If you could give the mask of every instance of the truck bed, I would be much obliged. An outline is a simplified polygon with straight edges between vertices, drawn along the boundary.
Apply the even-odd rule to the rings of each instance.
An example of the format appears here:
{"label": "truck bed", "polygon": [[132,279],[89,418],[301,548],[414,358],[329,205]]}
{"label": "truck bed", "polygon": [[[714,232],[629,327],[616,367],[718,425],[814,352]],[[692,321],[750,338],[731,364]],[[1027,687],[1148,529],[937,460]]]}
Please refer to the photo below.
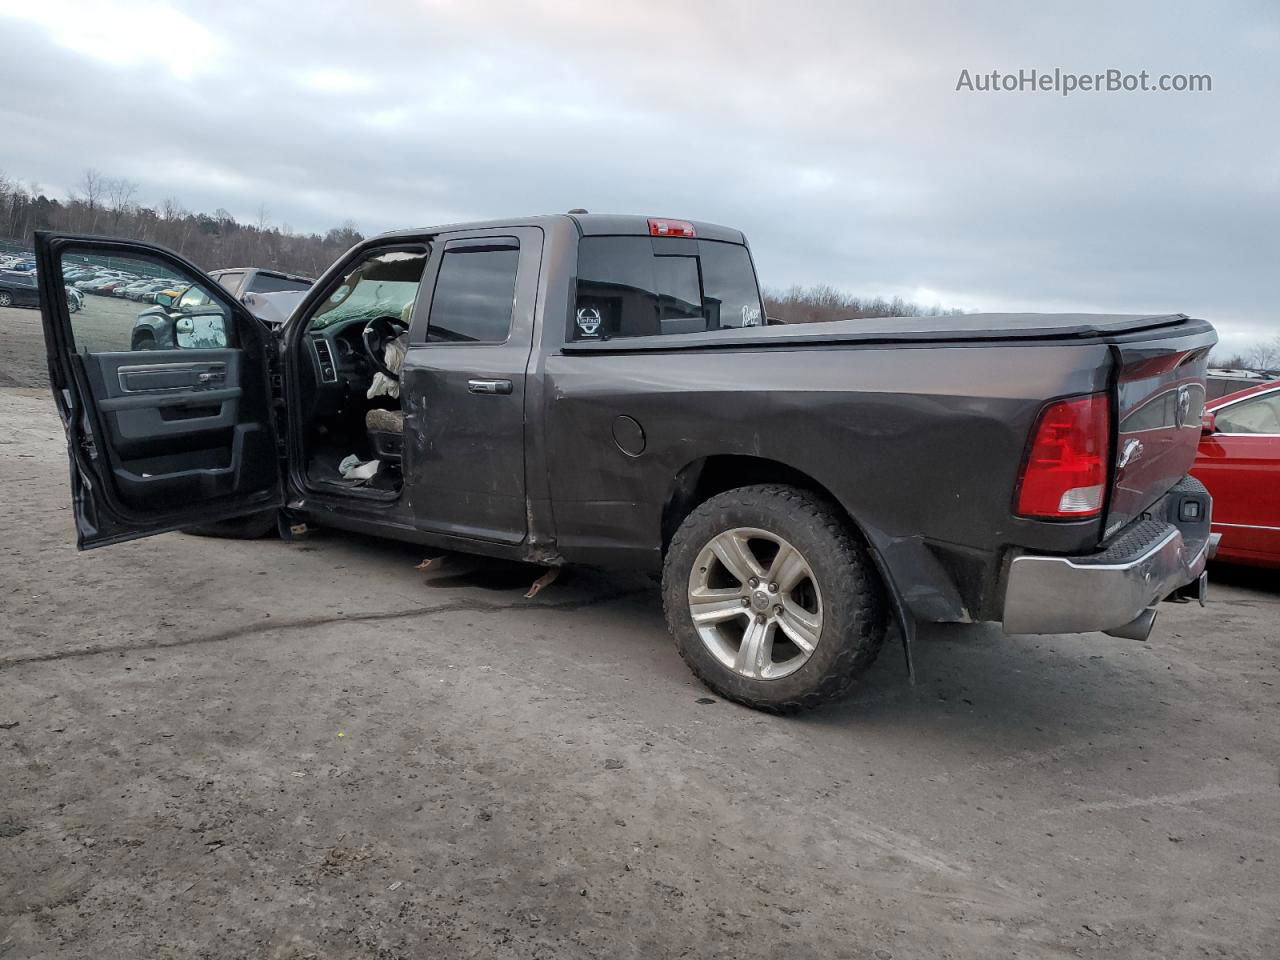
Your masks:
{"label": "truck bed", "polygon": [[976,313],[935,317],[889,317],[723,329],[696,334],[680,334],[572,342],[563,346],[566,353],[628,352],[686,350],[717,348],[725,349],[774,345],[809,346],[864,343],[1029,341],[1069,339],[1097,340],[1164,328],[1186,327],[1185,333],[1211,328],[1205,321],[1192,319],[1181,313],[1154,315],[1106,314]]}

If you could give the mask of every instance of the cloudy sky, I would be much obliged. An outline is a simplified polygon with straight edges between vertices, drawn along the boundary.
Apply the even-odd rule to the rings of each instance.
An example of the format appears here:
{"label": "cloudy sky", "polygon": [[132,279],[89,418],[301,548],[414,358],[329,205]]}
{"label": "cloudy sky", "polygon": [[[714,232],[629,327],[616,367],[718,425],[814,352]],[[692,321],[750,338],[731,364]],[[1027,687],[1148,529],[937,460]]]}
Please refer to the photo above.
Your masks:
{"label": "cloudy sky", "polygon": [[[1184,311],[1217,321],[1228,347],[1280,331],[1280,2],[996,3],[708,0],[513,0],[171,2],[0,0],[0,170],[62,196],[72,192],[85,167],[138,181],[144,203],[174,196],[192,210],[223,208],[250,220],[264,203],[274,223],[320,231],[351,217],[363,231],[582,208],[724,221],[748,232],[766,285],[827,282],[859,295],[894,295],[972,309]],[[955,89],[961,74],[1057,69],[1074,73],[1210,74],[1211,92],[974,92]]]}

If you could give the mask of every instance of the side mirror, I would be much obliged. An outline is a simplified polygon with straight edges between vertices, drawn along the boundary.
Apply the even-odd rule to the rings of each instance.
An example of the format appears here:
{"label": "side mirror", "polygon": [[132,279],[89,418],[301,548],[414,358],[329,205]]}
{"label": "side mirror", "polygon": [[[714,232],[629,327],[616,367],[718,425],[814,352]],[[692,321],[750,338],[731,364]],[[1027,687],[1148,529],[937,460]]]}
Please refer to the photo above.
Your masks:
{"label": "side mirror", "polygon": [[165,306],[171,306],[175,300],[171,295],[160,293],[155,295],[155,302],[160,305]]}
{"label": "side mirror", "polygon": [[1217,432],[1216,423],[1216,418],[1213,412],[1205,411],[1202,416],[1202,435],[1209,435]]}
{"label": "side mirror", "polygon": [[227,344],[225,324],[222,315],[207,314],[183,317],[177,320],[174,325],[175,339],[178,347],[184,349],[200,349],[225,348]]}

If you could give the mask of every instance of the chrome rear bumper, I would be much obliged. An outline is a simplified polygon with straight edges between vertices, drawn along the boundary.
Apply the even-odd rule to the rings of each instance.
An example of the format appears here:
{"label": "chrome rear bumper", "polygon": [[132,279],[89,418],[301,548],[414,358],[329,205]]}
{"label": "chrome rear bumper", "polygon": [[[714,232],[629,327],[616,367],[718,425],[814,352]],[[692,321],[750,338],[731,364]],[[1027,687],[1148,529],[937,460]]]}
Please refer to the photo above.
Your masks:
{"label": "chrome rear bumper", "polygon": [[1003,622],[1005,632],[1031,634],[1113,631],[1118,635],[1144,639],[1155,618],[1147,613],[1156,604],[1188,584],[1198,582],[1217,545],[1216,536],[1189,543],[1175,524],[1150,521],[1163,527],[1143,534],[1144,542],[1135,556],[1116,556],[1111,550],[1085,557],[1021,555],[1011,560],[1006,587]]}

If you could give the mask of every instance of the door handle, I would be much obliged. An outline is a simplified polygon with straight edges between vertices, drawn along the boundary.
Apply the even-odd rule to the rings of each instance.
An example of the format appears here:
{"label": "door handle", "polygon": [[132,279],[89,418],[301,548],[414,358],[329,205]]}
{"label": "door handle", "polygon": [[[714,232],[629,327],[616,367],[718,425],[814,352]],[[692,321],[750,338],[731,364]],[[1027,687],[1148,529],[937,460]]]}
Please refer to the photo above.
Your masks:
{"label": "door handle", "polygon": [[513,384],[511,380],[503,379],[486,380],[482,379],[472,379],[468,381],[469,393],[487,395],[510,395],[513,391]]}

